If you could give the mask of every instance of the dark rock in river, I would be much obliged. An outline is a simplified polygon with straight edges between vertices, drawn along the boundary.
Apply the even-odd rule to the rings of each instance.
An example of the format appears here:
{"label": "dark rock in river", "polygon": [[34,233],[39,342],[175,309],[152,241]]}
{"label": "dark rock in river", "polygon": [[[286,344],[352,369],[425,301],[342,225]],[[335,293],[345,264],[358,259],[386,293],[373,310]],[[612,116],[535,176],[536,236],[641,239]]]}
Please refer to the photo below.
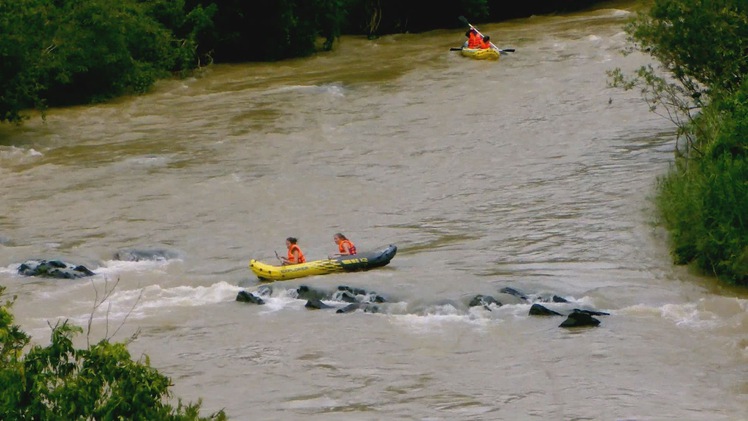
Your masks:
{"label": "dark rock in river", "polygon": [[251,303],[261,305],[266,304],[263,299],[253,294],[246,291],[241,291],[237,294],[236,301],[243,302]]}
{"label": "dark rock in river", "polygon": [[376,305],[366,305],[364,309],[364,312],[367,313],[380,313],[381,311],[380,307]]}
{"label": "dark rock in river", "polygon": [[256,293],[258,295],[261,297],[268,297],[272,295],[273,291],[273,290],[272,286],[267,285],[263,285],[258,288],[258,289]]}
{"label": "dark rock in river", "polygon": [[609,313],[598,311],[590,310],[578,309],[576,308],[572,310],[575,312],[584,313],[593,316],[606,316],[611,314]]}
{"label": "dark rock in river", "polygon": [[528,297],[523,293],[513,288],[509,287],[503,287],[499,292],[517,297],[525,301],[528,301]]}
{"label": "dark rock in river", "polygon": [[591,316],[588,312],[582,311],[575,309],[567,318],[566,320],[559,325],[559,327],[570,328],[579,327],[598,326],[600,323],[600,321]]}
{"label": "dark rock in river", "polygon": [[493,304],[498,307],[502,307],[502,303],[498,301],[492,296],[480,295],[476,295],[468,304],[469,307],[482,306],[487,310],[492,311],[489,305]]}
{"label": "dark rock in river", "polygon": [[346,291],[350,293],[355,296],[356,295],[366,295],[367,291],[363,289],[359,288],[349,287],[350,286],[340,285],[342,286],[338,286],[338,291]]}
{"label": "dark rock in river", "polygon": [[91,276],[96,274],[82,265],[76,265],[63,262],[59,260],[28,260],[20,265],[18,269],[18,273],[25,276],[32,276],[53,278],[62,279],[74,279]]}
{"label": "dark rock in river", "polygon": [[356,296],[350,292],[348,291],[338,291],[334,294],[333,295],[333,299],[350,303],[354,303],[358,301]]}
{"label": "dark rock in river", "polygon": [[297,288],[296,293],[298,299],[317,300],[328,299],[331,294],[325,291],[313,289],[305,285],[302,285]]}
{"label": "dark rock in river", "polygon": [[532,305],[529,311],[529,315],[544,316],[561,316],[562,314],[549,309],[537,303]]}
{"label": "dark rock in river", "polygon": [[352,303],[350,304],[337,310],[336,313],[340,314],[353,312],[357,310],[361,307],[361,303]]}
{"label": "dark rock in river", "polygon": [[321,301],[322,300],[316,299],[309,299],[305,305],[306,308],[313,309],[326,309],[333,308],[333,307],[326,304]]}

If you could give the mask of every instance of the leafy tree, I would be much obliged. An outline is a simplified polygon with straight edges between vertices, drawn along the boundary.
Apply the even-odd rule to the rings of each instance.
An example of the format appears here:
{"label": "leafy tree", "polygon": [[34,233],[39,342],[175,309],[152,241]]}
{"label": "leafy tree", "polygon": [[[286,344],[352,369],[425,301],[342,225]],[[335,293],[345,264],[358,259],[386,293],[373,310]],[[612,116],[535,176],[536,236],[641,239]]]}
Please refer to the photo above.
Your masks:
{"label": "leafy tree", "polygon": [[190,48],[178,44],[171,32],[147,13],[152,3],[132,0],[65,0],[60,7],[53,9],[55,26],[51,35],[54,50],[43,64],[46,76],[42,83],[46,88],[43,93],[50,103],[65,104],[104,100],[128,92],[146,92],[158,78],[167,76],[170,70],[174,70],[180,54],[180,48]]}
{"label": "leafy tree", "polygon": [[258,60],[277,60],[292,57],[309,55],[316,51],[318,36],[326,39],[324,47],[331,48],[333,41],[341,32],[341,25],[345,16],[344,7],[344,0],[282,0],[259,2],[253,2],[242,0],[205,0],[204,7],[217,7],[213,29],[200,38],[201,47],[212,51],[216,60],[226,62]]}
{"label": "leafy tree", "polygon": [[658,59],[669,73],[688,90],[689,94],[696,98],[713,90],[733,92],[739,88],[743,77],[748,71],[748,2],[740,0],[657,0],[647,14],[640,14],[629,28],[629,32],[635,41]]}
{"label": "leafy tree", "polygon": [[373,38],[379,35],[390,33],[421,32],[438,28],[451,28],[461,25],[458,20],[458,16],[464,15],[477,22],[489,16],[488,0],[455,0],[441,3],[439,7],[435,7],[433,1],[423,0],[354,0],[347,3],[350,18],[347,22],[346,31],[352,33],[364,33]]}
{"label": "leafy tree", "polygon": [[[0,309],[0,382],[3,386],[3,392],[0,396],[0,419],[69,420],[112,419],[155,420],[226,420],[225,412],[220,411],[207,417],[199,417],[201,402],[185,405],[179,399],[176,408],[169,404],[171,381],[150,366],[148,356],[142,361],[133,361],[124,343],[112,343],[106,339],[85,349],[78,349],[73,346],[73,337],[83,330],[65,322],[59,323],[52,328],[51,343],[45,347],[34,345],[24,356],[23,351],[31,339],[15,325],[10,311],[13,301],[7,301]],[[0,298],[6,288],[0,286]]]}
{"label": "leafy tree", "polygon": [[629,78],[618,69],[609,73],[612,85],[628,89],[639,88],[651,110],[669,118],[678,128],[677,135],[686,140],[684,147],[676,147],[676,165],[671,172],[659,181],[657,203],[663,222],[670,232],[675,262],[683,264],[692,262],[701,269],[731,282],[748,284],[748,152],[748,83],[745,79],[748,68],[748,3],[743,0],[655,0],[651,9],[637,16],[626,28],[635,49],[650,53],[661,62],[661,69],[646,65]]}
{"label": "leafy tree", "polygon": [[555,13],[565,13],[583,9],[591,6],[596,3],[600,3],[600,0],[528,0],[512,2],[508,2],[504,0],[487,0],[490,11],[489,19],[493,21],[497,21],[528,16]]}
{"label": "leafy tree", "polygon": [[0,121],[18,121],[22,119],[21,110],[32,107],[43,110],[48,105],[65,105],[100,101],[126,93],[138,93],[147,91],[157,79],[194,68],[201,62],[197,46],[199,35],[211,26],[211,16],[216,7],[204,8],[198,5],[188,10],[183,0],[15,0],[0,2]]}
{"label": "leafy tree", "polygon": [[40,62],[48,56],[53,49],[52,45],[45,43],[44,34],[46,29],[47,9],[43,0],[0,1],[0,121],[13,121],[18,122],[22,120],[21,110],[32,107],[36,107],[43,110],[45,105],[39,94],[40,87]]}

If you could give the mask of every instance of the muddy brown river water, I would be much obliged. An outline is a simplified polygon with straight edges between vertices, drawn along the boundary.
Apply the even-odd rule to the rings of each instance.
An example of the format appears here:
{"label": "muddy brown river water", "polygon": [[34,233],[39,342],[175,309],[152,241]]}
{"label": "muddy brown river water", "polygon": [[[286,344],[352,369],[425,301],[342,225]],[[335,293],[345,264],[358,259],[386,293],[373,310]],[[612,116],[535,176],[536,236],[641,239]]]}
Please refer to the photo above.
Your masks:
{"label": "muddy brown river water", "polygon": [[[0,125],[0,284],[19,297],[14,308],[17,322],[41,344],[49,340],[48,323],[64,318],[86,325],[96,292],[120,280],[105,309],[95,313],[92,336],[98,339],[123,324],[114,340],[142,331],[130,348],[134,355],[148,354],[153,365],[173,379],[175,395],[191,401],[203,397],[206,412],[224,408],[233,420],[748,420],[748,295],[672,265],[664,232],[658,227],[651,200],[657,179],[671,164],[675,130],[669,122],[649,112],[637,94],[607,88],[605,71],[617,67],[630,70],[650,61],[648,57],[618,53],[627,43],[622,27],[634,3],[622,2],[606,8],[569,15],[531,18],[479,26],[500,47],[517,49],[497,62],[472,61],[448,50],[464,41],[463,30],[387,36],[373,41],[345,36],[333,53],[275,63],[212,66],[194,79],[161,82],[151,94],[100,105],[51,110],[46,123],[34,118],[21,127]],[[388,267],[364,273],[330,275],[278,283],[264,307],[234,302],[237,292],[259,287],[246,265],[251,257],[272,263],[288,236],[296,236],[309,259],[323,258],[335,250],[332,234],[342,230],[362,250],[396,243],[400,251]],[[557,294],[583,307],[609,312],[598,328],[571,330],[557,328],[562,319],[528,317],[529,304],[511,304],[490,310],[465,305],[476,294],[495,295],[507,285],[530,294]],[[311,311],[289,291],[301,285],[332,289],[342,284],[376,291],[390,300],[383,313]],[[16,266],[30,258],[60,258],[89,266],[98,274],[90,280],[60,281],[22,278]],[[117,249],[168,248],[180,258],[153,262],[123,262],[112,259]]]}

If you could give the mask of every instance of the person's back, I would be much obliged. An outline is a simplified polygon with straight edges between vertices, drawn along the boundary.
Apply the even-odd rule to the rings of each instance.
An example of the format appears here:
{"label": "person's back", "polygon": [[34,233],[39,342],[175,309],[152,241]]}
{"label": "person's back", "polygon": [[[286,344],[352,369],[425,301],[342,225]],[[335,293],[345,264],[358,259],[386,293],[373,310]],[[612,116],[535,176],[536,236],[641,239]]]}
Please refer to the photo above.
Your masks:
{"label": "person's back", "polygon": [[480,44],[477,48],[483,49],[487,49],[492,48],[491,42],[490,40],[490,36],[485,36],[482,40]]}
{"label": "person's back", "polygon": [[281,258],[283,265],[290,265],[304,263],[306,262],[305,256],[297,244],[297,239],[293,237],[288,237],[286,240],[286,244],[288,251],[287,258]]}
{"label": "person's back", "polygon": [[468,38],[468,43],[467,47],[471,49],[479,48],[480,44],[481,46],[482,38],[477,33],[476,31],[471,29],[467,34]]}
{"label": "person's back", "polygon": [[357,254],[356,246],[341,233],[336,233],[333,238],[335,242],[339,247],[339,251],[338,255],[344,256],[345,255],[353,255]]}

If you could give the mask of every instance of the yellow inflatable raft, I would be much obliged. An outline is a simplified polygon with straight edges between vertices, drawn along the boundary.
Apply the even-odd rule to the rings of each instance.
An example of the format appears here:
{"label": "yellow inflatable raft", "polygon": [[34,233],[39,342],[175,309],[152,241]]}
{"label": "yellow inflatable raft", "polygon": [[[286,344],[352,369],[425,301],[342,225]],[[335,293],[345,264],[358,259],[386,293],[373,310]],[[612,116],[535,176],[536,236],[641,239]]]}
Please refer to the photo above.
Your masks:
{"label": "yellow inflatable raft", "polygon": [[276,281],[294,279],[308,276],[321,275],[340,272],[347,272],[362,271],[384,266],[388,264],[396,254],[397,248],[394,244],[379,250],[348,256],[341,256],[329,259],[312,261],[294,265],[276,266],[260,262],[254,259],[250,260],[249,267],[254,274],[262,281]]}
{"label": "yellow inflatable raft", "polygon": [[481,49],[476,49],[462,48],[460,53],[464,56],[479,60],[499,60],[500,55],[499,51],[493,48]]}

